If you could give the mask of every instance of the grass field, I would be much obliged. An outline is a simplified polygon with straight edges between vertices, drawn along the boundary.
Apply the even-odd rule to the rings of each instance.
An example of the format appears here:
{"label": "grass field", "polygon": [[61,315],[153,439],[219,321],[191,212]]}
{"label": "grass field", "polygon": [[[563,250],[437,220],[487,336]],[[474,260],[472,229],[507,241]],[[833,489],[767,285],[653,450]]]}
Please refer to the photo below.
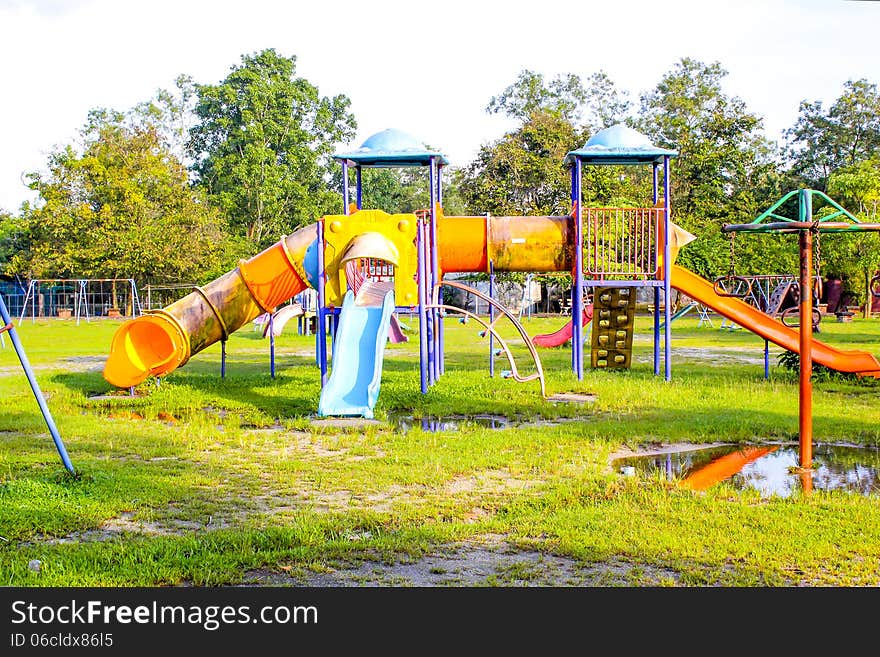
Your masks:
{"label": "grass field", "polygon": [[[572,376],[569,348],[540,350],[549,394],[568,392],[593,394],[592,403],[554,403],[541,398],[538,384],[488,376],[489,347],[475,324],[446,320],[446,374],[425,396],[419,392],[418,339],[388,347],[375,423],[347,426],[314,421],[320,393],[313,338],[289,332],[276,340],[277,377],[269,376],[269,343],[247,327],[230,336],[226,378],[220,379],[220,345],[210,347],[164,381],[147,380],[132,396],[113,394],[100,372],[118,321],[26,321],[17,329],[79,476],[65,473],[10,342],[0,352],[0,584],[25,586],[281,584],[300,585],[360,584],[702,586],[880,586],[880,506],[876,497],[827,490],[791,497],[766,497],[722,483],[700,493],[651,476],[623,477],[609,466],[612,455],[670,443],[797,441],[798,418],[797,376],[776,365],[779,349],[772,348],[770,380],[763,379],[763,341],[752,333],[697,326],[697,317],[686,316],[673,323],[673,381],[654,376],[649,318],[638,316],[631,371],[586,371],[582,382]],[[815,441],[880,446],[880,384],[872,381],[818,375],[814,395]],[[836,346],[880,353],[880,319],[823,323],[820,338]],[[448,431],[401,430],[390,418],[457,418]],[[523,322],[531,335],[556,330],[564,319],[550,316]],[[468,419],[481,415],[509,418],[511,424],[499,430]],[[533,372],[524,347],[514,349],[521,372]]]}

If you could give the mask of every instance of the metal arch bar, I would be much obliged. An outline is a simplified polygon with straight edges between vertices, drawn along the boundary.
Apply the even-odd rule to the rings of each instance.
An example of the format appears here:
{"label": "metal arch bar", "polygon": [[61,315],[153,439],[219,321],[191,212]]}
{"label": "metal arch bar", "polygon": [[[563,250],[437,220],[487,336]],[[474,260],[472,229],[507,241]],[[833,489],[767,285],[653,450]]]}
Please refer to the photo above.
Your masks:
{"label": "metal arch bar", "polygon": [[[543,370],[540,358],[529,335],[518,321],[505,307],[473,288],[453,281],[443,280],[437,284],[432,292],[432,302],[430,306],[438,309],[447,310],[462,314],[473,319],[486,328],[490,334],[499,340],[511,366],[513,377],[516,381],[521,382],[538,379],[540,383],[542,397],[546,398],[546,388]],[[536,373],[525,377],[519,375],[512,356],[506,343],[494,329],[494,320],[491,325],[486,323],[479,317],[460,308],[435,302],[439,299],[439,289],[445,285],[456,288],[475,295],[499,310],[502,315],[508,318],[517,330],[530,353],[536,366]]]}
{"label": "metal arch bar", "polygon": [[495,330],[483,321],[477,316],[463,309],[457,307],[444,304],[430,304],[428,308],[455,312],[463,315],[476,321],[487,329],[491,335],[499,341],[511,367],[512,378],[518,382],[526,382],[537,379],[540,383],[542,397],[546,398],[545,382],[539,359],[534,352],[534,348],[530,340],[527,342],[536,364],[538,372],[525,376],[519,374],[512,355],[506,343]]}

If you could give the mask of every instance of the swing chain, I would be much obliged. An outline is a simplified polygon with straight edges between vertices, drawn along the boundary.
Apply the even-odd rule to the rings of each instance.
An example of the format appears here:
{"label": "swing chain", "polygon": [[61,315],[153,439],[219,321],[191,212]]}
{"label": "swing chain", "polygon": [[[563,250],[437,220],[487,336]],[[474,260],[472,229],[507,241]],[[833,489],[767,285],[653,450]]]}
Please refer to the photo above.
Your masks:
{"label": "swing chain", "polygon": [[729,261],[729,276],[732,280],[736,275],[736,268],[735,264],[736,254],[735,244],[736,232],[730,232],[729,237],[730,250]]}

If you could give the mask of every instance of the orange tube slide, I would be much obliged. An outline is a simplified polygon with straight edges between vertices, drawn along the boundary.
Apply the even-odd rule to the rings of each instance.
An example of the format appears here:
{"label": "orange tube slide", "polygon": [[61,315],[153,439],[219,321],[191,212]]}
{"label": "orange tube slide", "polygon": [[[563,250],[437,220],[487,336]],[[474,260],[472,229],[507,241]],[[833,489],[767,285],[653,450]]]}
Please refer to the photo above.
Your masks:
{"label": "orange tube slide", "polygon": [[317,233],[315,224],[299,230],[248,260],[240,262],[237,268],[165,308],[123,323],[112,339],[110,352],[103,371],[104,377],[112,386],[127,387],[137,385],[149,376],[164,376],[184,364],[191,356],[233,332],[262,313],[271,311],[278,305],[307,287],[306,275],[303,264],[307,248],[315,241]]}

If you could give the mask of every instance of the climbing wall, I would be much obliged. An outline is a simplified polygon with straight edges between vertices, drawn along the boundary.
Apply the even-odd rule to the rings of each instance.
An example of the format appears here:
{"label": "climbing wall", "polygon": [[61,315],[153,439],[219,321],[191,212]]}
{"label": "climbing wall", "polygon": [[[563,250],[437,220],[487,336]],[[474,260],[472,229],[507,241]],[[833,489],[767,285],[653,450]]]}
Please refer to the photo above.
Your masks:
{"label": "climbing wall", "polygon": [[594,312],[593,317],[591,367],[596,368],[629,368],[631,364],[633,329],[636,299],[635,288],[624,287],[620,288],[597,288],[594,297]]}

